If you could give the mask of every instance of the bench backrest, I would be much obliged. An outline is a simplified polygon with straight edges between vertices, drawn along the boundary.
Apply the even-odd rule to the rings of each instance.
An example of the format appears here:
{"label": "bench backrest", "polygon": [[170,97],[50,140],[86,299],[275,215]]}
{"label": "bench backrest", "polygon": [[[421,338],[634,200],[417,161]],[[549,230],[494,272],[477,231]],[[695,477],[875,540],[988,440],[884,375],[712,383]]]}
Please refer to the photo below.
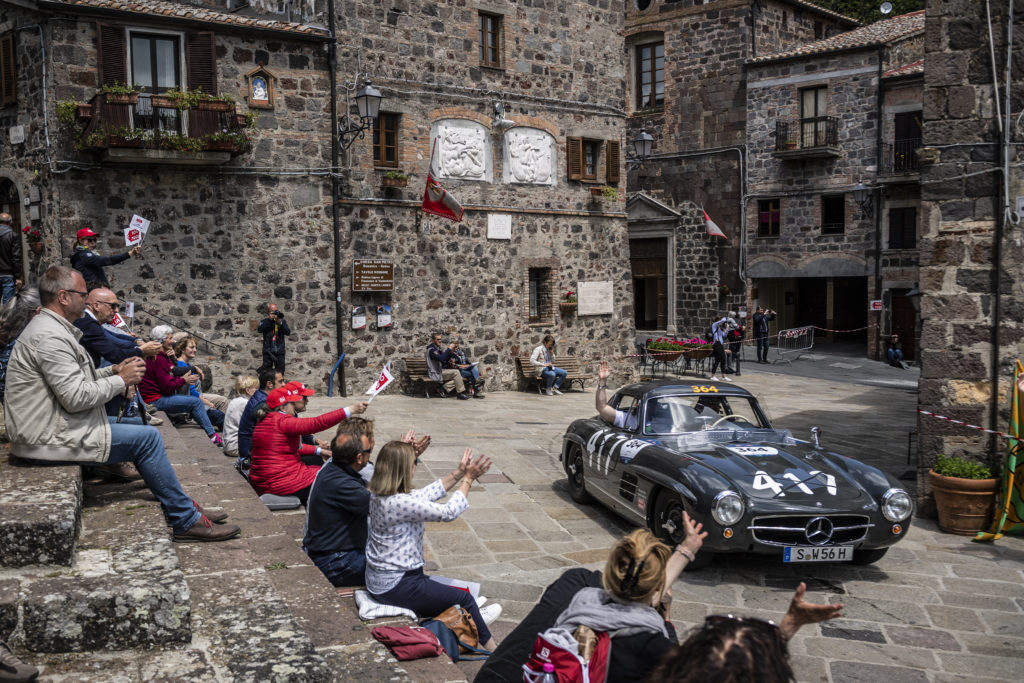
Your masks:
{"label": "bench backrest", "polygon": [[404,361],[406,366],[406,370],[409,375],[421,376],[425,376],[429,375],[426,359],[422,357],[418,358],[405,358]]}

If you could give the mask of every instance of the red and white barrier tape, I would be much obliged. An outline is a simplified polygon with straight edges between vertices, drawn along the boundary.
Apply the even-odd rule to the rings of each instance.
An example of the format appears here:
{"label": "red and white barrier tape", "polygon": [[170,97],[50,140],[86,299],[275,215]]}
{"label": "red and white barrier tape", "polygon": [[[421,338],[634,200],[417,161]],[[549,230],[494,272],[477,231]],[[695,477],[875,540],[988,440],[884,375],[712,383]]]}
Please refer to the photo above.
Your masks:
{"label": "red and white barrier tape", "polygon": [[975,430],[1005,438],[1018,438],[1016,436],[976,425],[921,409],[917,409],[919,413],[969,428]]}

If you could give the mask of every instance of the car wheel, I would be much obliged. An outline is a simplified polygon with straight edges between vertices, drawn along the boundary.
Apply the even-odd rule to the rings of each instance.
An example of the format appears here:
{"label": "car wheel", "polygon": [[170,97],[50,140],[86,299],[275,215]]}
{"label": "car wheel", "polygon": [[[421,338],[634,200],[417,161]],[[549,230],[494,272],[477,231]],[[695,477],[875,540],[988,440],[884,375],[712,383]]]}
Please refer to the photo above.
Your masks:
{"label": "car wheel", "polygon": [[[685,533],[682,514],[685,509],[681,500],[677,495],[663,489],[658,494],[653,521],[654,527],[652,531],[658,538],[673,548],[685,539]],[[684,571],[693,571],[701,569],[706,566],[712,561],[714,554],[706,549],[696,553],[695,561],[688,563]]]}
{"label": "car wheel", "polygon": [[889,547],[874,549],[862,549],[854,550],[852,564],[857,565],[864,565],[871,564],[878,561],[888,552]]}
{"label": "car wheel", "polygon": [[570,495],[575,502],[580,503],[588,503],[593,500],[591,495],[587,492],[584,477],[584,460],[581,447],[576,443],[570,446],[566,461],[565,469],[568,477],[568,484]]}

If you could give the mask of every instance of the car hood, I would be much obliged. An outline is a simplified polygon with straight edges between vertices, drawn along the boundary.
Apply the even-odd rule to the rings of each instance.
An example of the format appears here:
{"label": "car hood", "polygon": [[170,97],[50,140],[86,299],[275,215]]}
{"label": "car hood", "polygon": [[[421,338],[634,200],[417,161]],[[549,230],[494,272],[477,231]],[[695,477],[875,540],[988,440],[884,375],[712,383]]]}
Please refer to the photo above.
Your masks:
{"label": "car hood", "polygon": [[[762,501],[768,506],[772,504],[854,509],[875,505],[874,501],[865,488],[864,467],[842,456],[799,443],[755,442],[708,443],[697,449],[678,450],[684,457],[716,471],[719,475],[732,482],[736,489],[753,502]],[[869,488],[875,490],[888,488],[888,481],[882,472],[875,470],[874,478],[880,479]],[[663,443],[665,447],[672,449],[672,443]]]}

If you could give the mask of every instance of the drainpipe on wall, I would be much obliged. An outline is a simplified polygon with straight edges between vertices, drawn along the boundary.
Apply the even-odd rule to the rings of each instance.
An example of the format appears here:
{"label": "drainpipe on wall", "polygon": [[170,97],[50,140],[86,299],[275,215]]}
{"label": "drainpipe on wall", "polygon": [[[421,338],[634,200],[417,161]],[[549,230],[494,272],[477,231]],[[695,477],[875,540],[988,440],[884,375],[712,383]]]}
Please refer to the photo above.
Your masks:
{"label": "drainpipe on wall", "polygon": [[[337,354],[340,359],[344,351],[344,342],[343,338],[345,317],[342,308],[342,281],[339,206],[340,193],[338,173],[339,155],[337,96],[337,41],[335,31],[335,0],[328,0],[328,24],[331,41],[328,50],[329,77],[330,82],[331,168],[331,183],[333,251],[335,289],[336,340]],[[347,397],[344,363],[338,366],[338,389],[340,396]]]}
{"label": "drainpipe on wall", "polygon": [[[873,186],[874,203],[875,273],[875,296],[884,299],[882,295],[882,276],[880,267],[882,242],[881,235],[882,190],[878,185],[880,174],[880,167],[882,163],[883,143],[882,133],[884,96],[883,89],[883,79],[885,50],[884,46],[880,46],[878,50],[876,122],[876,171]],[[875,337],[874,360],[881,360],[881,317],[890,312],[882,310]]]}

